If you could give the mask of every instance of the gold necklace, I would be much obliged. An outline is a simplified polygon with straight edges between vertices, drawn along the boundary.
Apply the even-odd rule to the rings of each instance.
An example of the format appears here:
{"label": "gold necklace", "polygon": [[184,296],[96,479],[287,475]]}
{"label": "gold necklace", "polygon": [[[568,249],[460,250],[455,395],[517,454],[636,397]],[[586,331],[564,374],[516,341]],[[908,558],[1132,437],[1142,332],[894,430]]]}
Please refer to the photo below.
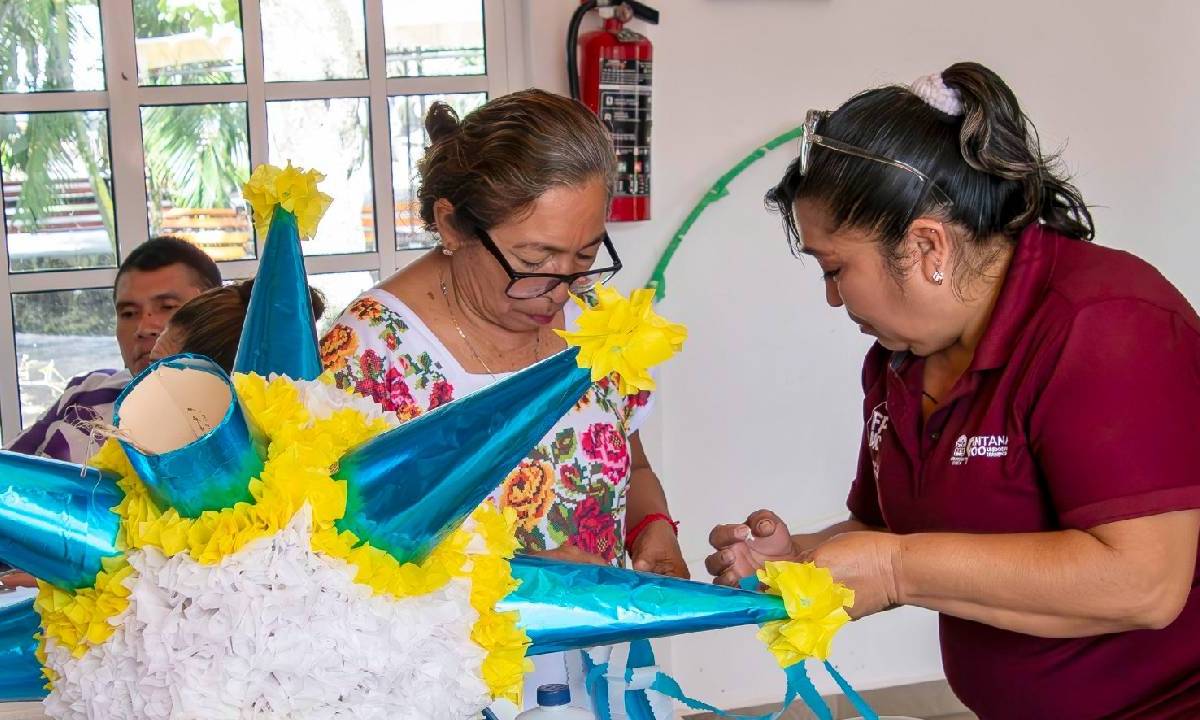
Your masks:
{"label": "gold necklace", "polygon": [[[492,378],[497,379],[495,374],[483,359],[463,330],[457,319],[453,306],[450,301],[447,285],[443,276],[440,280],[440,289],[447,306],[453,326],[476,360]],[[541,334],[539,330],[535,341],[534,356],[535,363],[540,357],[540,342]]]}

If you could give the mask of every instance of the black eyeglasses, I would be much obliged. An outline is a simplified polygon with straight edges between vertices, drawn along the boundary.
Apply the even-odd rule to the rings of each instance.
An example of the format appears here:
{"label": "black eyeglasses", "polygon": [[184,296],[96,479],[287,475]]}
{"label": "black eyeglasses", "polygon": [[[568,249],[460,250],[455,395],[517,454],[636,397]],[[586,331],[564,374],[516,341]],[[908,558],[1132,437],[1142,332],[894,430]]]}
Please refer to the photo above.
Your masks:
{"label": "black eyeglasses", "polygon": [[485,230],[477,227],[476,234],[485,248],[493,255],[509,276],[510,281],[506,289],[506,296],[515,299],[532,299],[549,293],[563,283],[567,284],[571,294],[580,295],[587,292],[597,285],[606,282],[623,267],[607,232],[603,235],[602,243],[610,255],[613,264],[609,267],[568,274],[525,272],[516,271]]}

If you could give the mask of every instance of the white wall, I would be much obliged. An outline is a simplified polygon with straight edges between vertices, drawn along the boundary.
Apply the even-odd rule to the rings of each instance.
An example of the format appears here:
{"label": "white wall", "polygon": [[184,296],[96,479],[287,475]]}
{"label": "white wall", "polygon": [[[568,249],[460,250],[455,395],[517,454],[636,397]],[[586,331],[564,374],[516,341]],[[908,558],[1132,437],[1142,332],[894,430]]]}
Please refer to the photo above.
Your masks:
{"label": "white wall", "polygon": [[[1066,144],[1065,159],[1094,210],[1101,242],[1129,249],[1155,263],[1195,303],[1200,300],[1200,250],[1195,230],[1200,220],[1200,94],[1194,73],[1200,65],[1200,4],[1186,0],[1143,0],[1135,4],[1105,0],[978,2],[959,0],[656,0],[663,24],[646,30],[655,44],[653,221],[612,227],[627,268],[620,280],[627,287],[643,282],[674,229],[711,182],[755,146],[801,122],[806,108],[832,108],[858,90],[882,83],[905,82],[964,58],[985,62],[1008,80],[1038,125],[1045,148]],[[844,316],[825,307],[817,267],[790,259],[776,218],[762,211],[762,194],[779,176],[794,149],[779,150],[736,181],[732,195],[710,208],[690,234],[670,271],[665,315],[689,323],[692,335],[685,353],[665,371],[656,424],[647,430],[647,445],[667,488],[693,574],[702,575],[708,528],[763,506],[777,508],[799,527],[842,514],[860,432],[860,362],[866,343]],[[834,660],[861,689],[940,675],[935,618],[928,612],[905,609],[851,625],[836,642]],[[674,669],[684,688],[724,707],[779,699],[782,678],[749,629],[675,639],[670,644]],[[576,0],[526,0],[525,75],[528,84],[565,92],[564,39],[566,22]]]}

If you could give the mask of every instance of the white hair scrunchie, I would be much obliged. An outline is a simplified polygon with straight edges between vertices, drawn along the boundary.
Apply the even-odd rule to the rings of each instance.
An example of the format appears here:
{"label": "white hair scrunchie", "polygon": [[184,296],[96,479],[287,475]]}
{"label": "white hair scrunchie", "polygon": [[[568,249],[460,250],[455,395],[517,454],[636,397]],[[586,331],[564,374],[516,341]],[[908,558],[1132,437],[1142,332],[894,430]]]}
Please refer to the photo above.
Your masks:
{"label": "white hair scrunchie", "polygon": [[963,116],[963,108],[961,96],[958,90],[948,87],[944,82],[941,73],[933,73],[919,78],[911,84],[910,90],[930,106],[942,112],[952,116]]}

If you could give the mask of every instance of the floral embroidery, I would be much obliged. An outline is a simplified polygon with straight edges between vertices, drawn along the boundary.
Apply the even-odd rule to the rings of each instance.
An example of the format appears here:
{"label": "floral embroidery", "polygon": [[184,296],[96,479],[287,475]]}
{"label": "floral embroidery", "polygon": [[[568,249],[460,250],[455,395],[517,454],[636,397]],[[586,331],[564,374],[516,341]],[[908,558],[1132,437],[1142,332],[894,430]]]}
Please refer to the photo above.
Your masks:
{"label": "floral embroidery", "polygon": [[339,323],[333,326],[323,338],[320,344],[320,351],[322,364],[326,369],[336,372],[343,370],[348,360],[357,351],[358,341],[357,336],[351,328]]}
{"label": "floral embroidery", "polygon": [[[507,478],[492,497],[499,506],[513,508],[519,517],[517,535],[524,551],[540,551],[569,543],[614,563],[624,561],[623,533],[627,491],[631,470],[629,434],[637,414],[645,410],[650,394],[645,392],[629,397],[620,396],[614,379],[604,378],[595,383],[573,408]],[[321,342],[322,359],[338,385],[371,397],[404,422],[449,402],[461,393],[479,388],[479,377],[463,375],[458,368],[451,377],[444,368],[457,368],[456,362],[431,354],[442,351],[421,332],[413,330],[411,316],[403,305],[391,303],[379,293],[372,293],[355,300]]]}
{"label": "floral embroidery", "polygon": [[553,466],[549,462],[524,460],[508,477],[503,484],[500,495],[501,508],[510,507],[515,510],[520,526],[527,531],[532,530],[548,512],[555,499],[555,484],[556,478]]}
{"label": "floral embroidery", "polygon": [[570,539],[572,544],[587,552],[603,557],[611,562],[614,560],[617,548],[616,525],[615,519],[611,510],[606,510],[594,496],[588,496],[574,508],[577,531]]}
{"label": "floral embroidery", "polygon": [[588,458],[601,463],[603,476],[615,484],[620,482],[629,474],[630,460],[626,436],[620,432],[612,424],[594,424],[588,428],[582,439],[583,450]]}
{"label": "floral embroidery", "polygon": [[429,409],[432,410],[440,406],[449,402],[453,399],[453,389],[451,385],[444,380],[438,380],[433,383],[430,392]]}

